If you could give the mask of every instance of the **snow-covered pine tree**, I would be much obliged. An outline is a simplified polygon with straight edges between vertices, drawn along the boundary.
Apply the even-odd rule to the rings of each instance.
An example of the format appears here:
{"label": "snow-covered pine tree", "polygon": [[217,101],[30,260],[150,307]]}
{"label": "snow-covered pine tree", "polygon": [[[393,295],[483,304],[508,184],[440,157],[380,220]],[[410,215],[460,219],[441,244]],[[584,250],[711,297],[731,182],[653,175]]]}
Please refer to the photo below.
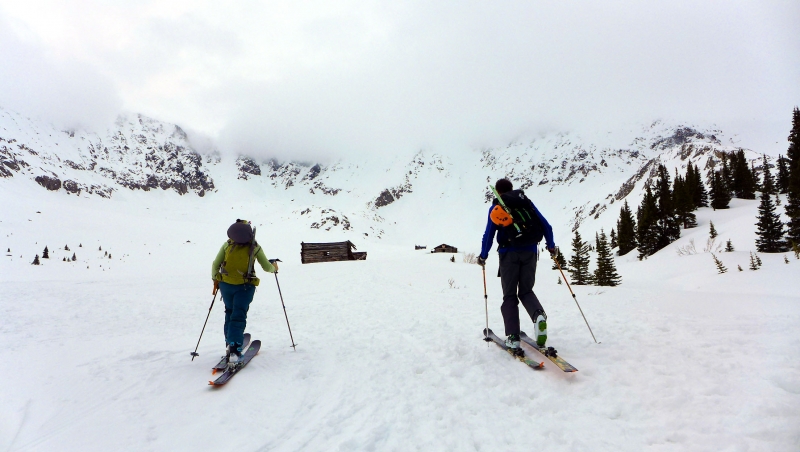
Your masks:
{"label": "snow-covered pine tree", "polygon": [[772,198],[772,194],[775,190],[774,182],[767,162],[766,155],[764,155],[764,174],[762,186],[761,200],[759,205],[756,225],[757,229],[756,247],[758,251],[771,253],[787,251],[787,247],[784,238],[784,226],[780,219],[780,215],[776,211],[776,207]]}
{"label": "snow-covered pine tree", "polygon": [[793,111],[792,128],[789,137],[790,146],[787,151],[787,155],[789,170],[789,178],[787,190],[787,196],[788,200],[784,208],[789,220],[787,223],[787,236],[788,240],[800,243],[800,110],[796,106]]}
{"label": "snow-covered pine tree", "polygon": [[621,284],[621,277],[617,272],[613,256],[610,249],[606,236],[602,228],[599,236],[596,237],[597,259],[597,266],[594,273],[594,284],[600,286],[616,286]]}
{"label": "snow-covered pine tree", "polygon": [[713,221],[710,221],[709,224],[709,236],[711,239],[715,239],[718,235],[718,232],[717,232],[713,223]]}
{"label": "snow-covered pine tree", "polygon": [[623,256],[637,247],[636,224],[632,213],[626,199],[620,211],[620,216],[617,225],[618,255]]}
{"label": "snow-covered pine tree", "polygon": [[569,261],[569,271],[573,285],[585,285],[590,282],[591,276],[589,270],[590,257],[589,256],[589,248],[587,243],[583,241],[577,229],[576,228],[572,244],[573,255]]}
{"label": "snow-covered pine tree", "polygon": [[39,255],[37,253],[35,256],[34,262],[33,260],[32,265],[40,265]]}
{"label": "snow-covered pine tree", "polygon": [[69,245],[65,245],[64,249],[65,251],[69,251],[70,250],[68,246]]}
{"label": "snow-covered pine tree", "polygon": [[730,239],[728,239],[726,243],[725,250],[725,252],[733,252],[734,250],[734,248]]}
{"label": "snow-covered pine tree", "polygon": [[728,270],[723,264],[716,256],[714,253],[711,253],[719,274],[722,274],[727,272]]}
{"label": "snow-covered pine tree", "polygon": [[43,251],[42,258],[45,259],[49,259],[49,251],[47,246],[46,246]]}
{"label": "snow-covered pine tree", "polygon": [[642,201],[637,211],[637,225],[636,234],[637,248],[639,252],[638,257],[640,260],[657,252],[658,238],[658,208],[656,203],[656,199],[649,185],[647,185],[645,191]]}
{"label": "snow-covered pine tree", "polygon": [[73,255],[71,259],[72,261],[76,261],[76,255],[74,252]]}
{"label": "snow-covered pine tree", "polygon": [[609,235],[609,245],[611,249],[616,248],[618,247],[618,243],[616,233],[614,228],[612,226],[612,228]]}

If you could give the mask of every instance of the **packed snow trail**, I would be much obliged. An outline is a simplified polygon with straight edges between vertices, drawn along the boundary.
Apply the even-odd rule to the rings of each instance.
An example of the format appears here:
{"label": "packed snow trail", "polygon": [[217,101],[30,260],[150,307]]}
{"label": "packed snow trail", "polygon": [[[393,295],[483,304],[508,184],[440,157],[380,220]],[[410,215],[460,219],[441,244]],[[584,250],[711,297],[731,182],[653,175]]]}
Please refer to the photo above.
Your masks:
{"label": "packed snow trail", "polygon": [[[0,451],[188,450],[528,450],[534,445],[543,450],[746,450],[797,451],[800,445],[800,339],[796,336],[800,315],[799,260],[784,264],[782,255],[761,255],[765,265],[757,272],[734,270],[748,255],[742,223],[752,226],[756,203],[738,203],[728,212],[700,211],[698,228],[687,232],[676,246],[705,239],[709,217],[725,239],[730,234],[741,251],[720,255],[731,272],[718,276],[708,253],[680,257],[671,248],[640,262],[632,255],[616,259],[624,284],[618,288],[574,287],[600,344],[594,343],[567,289],[545,259],[541,260],[535,289],[548,313],[548,340],[581,371],[567,374],[551,365],[535,373],[480,339],[485,324],[482,276],[479,266],[403,246],[370,241],[368,261],[299,265],[296,253],[305,232],[279,222],[262,229],[273,231],[276,251],[262,238],[268,257],[282,257],[280,282],[298,351],[293,352],[275,283],[264,277],[249,312],[247,331],[263,342],[258,357],[220,391],[208,388],[209,371],[224,350],[222,305],[215,307],[194,362],[190,356],[212,297],[208,268],[223,235],[237,209],[211,216],[191,202],[166,199],[163,211],[148,210],[132,200],[113,204],[69,200],[49,206],[37,217],[29,199],[10,203],[11,214],[0,221],[0,234],[13,250],[51,248],[51,257],[38,267],[29,265],[28,250],[0,260],[0,360],[11,364],[0,387]],[[488,263],[489,328],[502,329],[496,257]],[[61,262],[63,243],[82,242],[77,263]],[[271,205],[246,206],[250,218],[268,217]],[[523,312],[523,329],[533,329]]]}

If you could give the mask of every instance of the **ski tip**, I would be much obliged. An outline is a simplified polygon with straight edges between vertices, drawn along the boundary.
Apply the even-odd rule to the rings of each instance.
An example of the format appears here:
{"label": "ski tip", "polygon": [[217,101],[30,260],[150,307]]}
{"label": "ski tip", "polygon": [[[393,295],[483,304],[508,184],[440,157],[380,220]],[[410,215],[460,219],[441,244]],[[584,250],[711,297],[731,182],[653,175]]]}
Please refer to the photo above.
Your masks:
{"label": "ski tip", "polygon": [[544,368],[544,362],[540,362],[538,368]]}
{"label": "ski tip", "polygon": [[212,370],[212,375],[215,375],[217,373],[217,369],[215,368],[213,369]]}
{"label": "ski tip", "polygon": [[212,386],[214,385],[213,381],[209,380],[208,384]]}

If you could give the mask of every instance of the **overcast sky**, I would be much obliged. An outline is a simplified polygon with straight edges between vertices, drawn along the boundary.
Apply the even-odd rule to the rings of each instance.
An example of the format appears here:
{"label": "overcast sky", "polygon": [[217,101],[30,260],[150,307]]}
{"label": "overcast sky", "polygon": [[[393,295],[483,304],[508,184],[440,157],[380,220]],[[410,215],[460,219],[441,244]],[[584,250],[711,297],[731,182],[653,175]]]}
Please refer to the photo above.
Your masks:
{"label": "overcast sky", "polygon": [[212,136],[224,149],[249,153],[310,156],[331,154],[439,149],[494,144],[543,129],[601,130],[659,119],[720,126],[729,134],[741,134],[744,146],[771,153],[785,152],[792,108],[800,102],[800,1],[580,1],[558,0],[406,1],[322,0],[312,1],[194,0],[164,1],[60,0],[0,0],[0,106],[67,124],[102,125],[123,111],[138,112]]}

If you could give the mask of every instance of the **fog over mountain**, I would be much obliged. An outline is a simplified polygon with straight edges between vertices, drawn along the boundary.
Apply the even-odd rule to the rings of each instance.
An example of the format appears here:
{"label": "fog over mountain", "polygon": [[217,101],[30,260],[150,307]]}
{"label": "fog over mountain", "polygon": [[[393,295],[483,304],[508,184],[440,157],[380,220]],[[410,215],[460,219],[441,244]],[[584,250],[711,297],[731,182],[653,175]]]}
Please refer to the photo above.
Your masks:
{"label": "fog over mountain", "polygon": [[378,154],[414,153],[421,148],[442,152],[469,147],[498,146],[515,138],[551,129],[562,131],[607,131],[660,118],[671,123],[689,123],[738,135],[743,146],[773,155],[784,150],[788,114],[800,100],[800,46],[795,27],[800,11],[797,2],[684,3],[664,0],[637,4],[622,1],[582,4],[512,1],[496,4],[476,1],[428,3],[417,1],[390,4],[376,1],[322,2],[174,2],[167,6],[153,1],[69,4],[47,0],[0,3],[0,106],[67,126],[88,125],[99,131],[111,125],[121,111],[141,113],[211,137],[223,151],[268,157],[313,159]]}

